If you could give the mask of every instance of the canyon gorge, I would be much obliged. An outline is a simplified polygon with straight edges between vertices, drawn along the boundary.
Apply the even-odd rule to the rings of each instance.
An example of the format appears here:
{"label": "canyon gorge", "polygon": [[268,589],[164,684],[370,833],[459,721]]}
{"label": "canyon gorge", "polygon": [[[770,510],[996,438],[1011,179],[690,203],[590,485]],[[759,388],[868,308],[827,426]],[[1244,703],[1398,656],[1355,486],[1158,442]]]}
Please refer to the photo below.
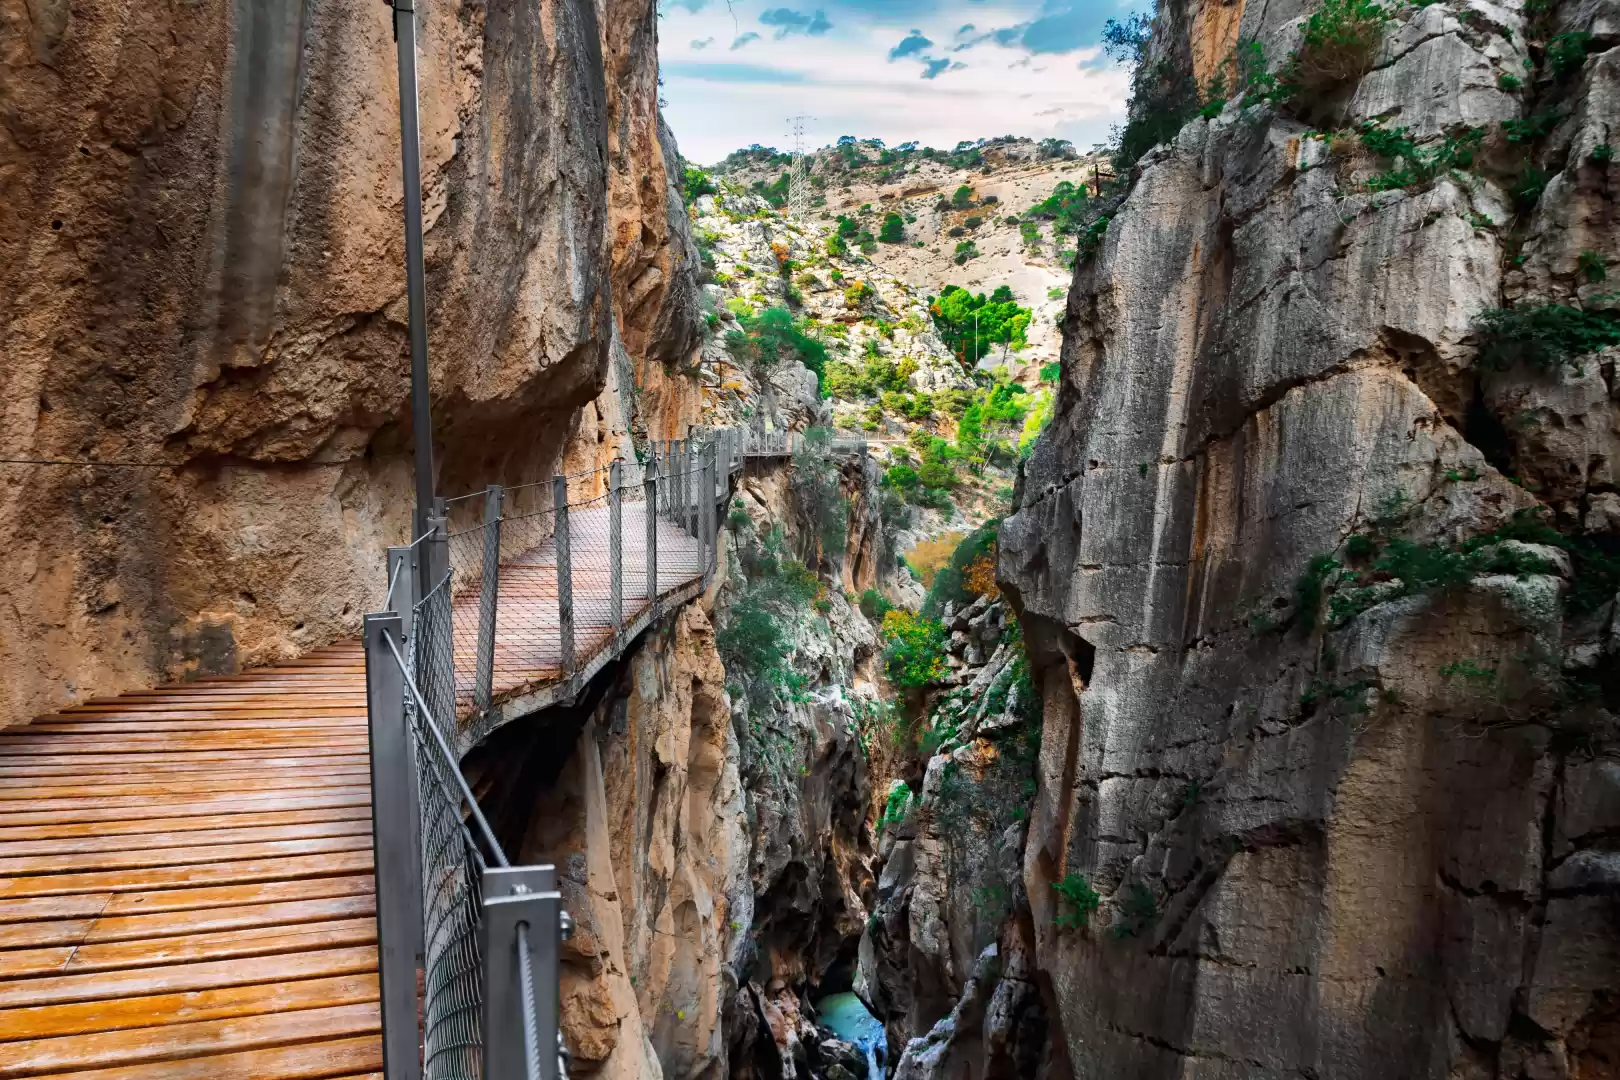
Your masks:
{"label": "canyon gorge", "polygon": [[[546,1],[422,4],[419,85],[434,448],[446,494],[649,460],[653,443],[726,426],[795,439],[789,453],[742,466],[723,506],[714,583],[658,620],[568,701],[506,725],[466,753],[462,771],[505,848],[523,863],[554,863],[575,930],[562,949],[561,1025],[574,1076],[619,1080],[1066,1080],[1620,1079],[1620,320],[1620,8],[1614,0],[1166,1],[1135,29],[1132,111],[1113,147],[1090,154],[1008,136],[928,154],[854,139],[810,156],[814,196],[790,213],[774,150],[699,169],[659,114],[658,10],[651,0]],[[2,723],[169,681],[243,671],[354,637],[388,592],[382,552],[411,540],[411,418],[396,76],[386,7],[304,0],[154,6],[0,0],[0,454]]]}

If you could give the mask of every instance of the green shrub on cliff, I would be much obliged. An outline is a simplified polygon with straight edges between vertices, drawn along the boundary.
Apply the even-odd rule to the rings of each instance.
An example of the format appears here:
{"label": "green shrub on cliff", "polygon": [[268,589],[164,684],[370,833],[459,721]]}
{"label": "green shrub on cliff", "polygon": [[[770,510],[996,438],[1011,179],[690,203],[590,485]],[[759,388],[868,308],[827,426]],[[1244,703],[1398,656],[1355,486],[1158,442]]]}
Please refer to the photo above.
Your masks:
{"label": "green shrub on cliff", "polygon": [[818,387],[826,388],[827,347],[807,333],[805,322],[795,320],[791,312],[784,308],[768,308],[755,317],[741,312],[738,317],[739,328],[726,334],[725,346],[734,361],[759,382],[781,364],[796,361],[817,374]]}
{"label": "green shrub on cliff", "polygon": [[1588,311],[1562,304],[1543,304],[1486,310],[1476,319],[1475,328],[1480,337],[1479,363],[1483,367],[1498,371],[1521,363],[1542,370],[1552,370],[1564,366],[1578,367],[1580,357],[1620,342],[1620,313],[1600,310]]}
{"label": "green shrub on cliff", "polygon": [[1054,924],[1061,929],[1078,929],[1087,927],[1091,916],[1099,909],[1101,897],[1091,886],[1085,876],[1071,871],[1060,881],[1054,882],[1052,886],[1059,896],[1059,911],[1054,917]]}
{"label": "green shrub on cliff", "polygon": [[942,681],[949,671],[945,658],[946,632],[939,620],[894,608],[883,616],[881,635],[885,643],[884,653],[885,671],[891,681],[903,688],[922,688]]}

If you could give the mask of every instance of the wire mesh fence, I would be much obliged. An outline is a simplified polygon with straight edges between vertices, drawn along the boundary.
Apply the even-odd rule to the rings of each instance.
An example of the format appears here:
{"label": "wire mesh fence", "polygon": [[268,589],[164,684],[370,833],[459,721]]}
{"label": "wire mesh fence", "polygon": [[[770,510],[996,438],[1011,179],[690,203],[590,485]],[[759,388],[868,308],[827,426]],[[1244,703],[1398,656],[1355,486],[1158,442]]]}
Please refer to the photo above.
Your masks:
{"label": "wire mesh fence", "polygon": [[709,577],[715,564],[719,510],[745,452],[741,433],[715,428],[692,439],[653,444],[645,462],[622,462],[513,488],[496,487],[444,501],[440,511],[449,523],[433,538],[447,579],[445,612],[434,611],[433,631],[445,639],[430,646],[442,671],[434,677],[434,711],[453,718],[457,744],[464,749],[484,739],[495,722],[493,707],[501,701],[590,670],[603,655],[623,649],[629,629],[655,614],[673,593]]}
{"label": "wire mesh fence", "polygon": [[[435,502],[431,530],[408,549],[393,549],[388,601],[410,615],[408,657],[395,653],[406,679],[403,725],[413,749],[417,808],[413,830],[421,897],[420,1043],[422,1075],[432,1080],[472,1080],[483,1075],[504,1036],[488,1010],[501,1004],[490,974],[505,953],[479,944],[490,933],[489,910],[509,900],[487,874],[529,872],[508,865],[460,772],[459,757],[493,730],[498,703],[537,684],[576,677],[627,646],[629,636],[685,589],[708,582],[717,561],[719,508],[744,457],[744,442],[736,432],[714,431],[695,439],[654,445],[645,462],[631,463]],[[524,1018],[535,1012],[527,923],[517,923]],[[428,590],[413,606],[409,584],[401,587],[407,558],[427,568]],[[566,1073],[561,1059],[549,1076]],[[555,971],[554,942],[546,956]]]}

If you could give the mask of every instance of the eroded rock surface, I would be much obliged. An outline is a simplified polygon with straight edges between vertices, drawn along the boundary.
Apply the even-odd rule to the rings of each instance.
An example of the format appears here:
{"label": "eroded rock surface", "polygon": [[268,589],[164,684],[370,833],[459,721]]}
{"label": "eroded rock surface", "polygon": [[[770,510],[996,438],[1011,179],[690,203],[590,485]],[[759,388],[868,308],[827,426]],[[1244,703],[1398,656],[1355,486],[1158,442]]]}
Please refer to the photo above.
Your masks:
{"label": "eroded rock surface", "polygon": [[[1613,552],[1614,438],[1620,419],[1612,354],[1592,352],[1551,371],[1481,365],[1478,316],[1507,302],[1603,305],[1576,262],[1614,263],[1614,169],[1591,155],[1620,122],[1609,86],[1617,41],[1595,35],[1581,70],[1512,95],[1496,74],[1526,69],[1520,12],[1442,4],[1402,10],[1369,74],[1342,94],[1341,122],[1377,117],[1424,138],[1485,125],[1483,160],[1472,170],[1373,194],[1364,181],[1390,163],[1263,105],[1191,121],[1170,144],[1149,153],[1070,296],[1058,412],[1025,471],[1016,513],[1002,525],[999,579],[1017,603],[1045,708],[1038,780],[1023,867],[1040,974],[1074,1075],[1134,1077],[1588,1077],[1609,1075],[1620,1055],[1614,1003],[1620,994],[1620,894],[1609,875],[1616,839],[1587,825],[1615,796],[1614,584],[1599,557],[1567,559],[1567,552]],[[1239,36],[1269,42],[1298,40],[1294,6],[1246,6]],[[1546,140],[1516,150],[1498,123],[1553,108],[1567,117]],[[1533,212],[1516,222],[1505,190],[1528,162],[1551,176]],[[1087,926],[1060,890],[1082,879],[1101,901]],[[1171,4],[1170,33],[1211,25],[1203,4]],[[1438,578],[1409,561],[1428,554],[1462,561]],[[1199,50],[1185,40],[1157,45],[1160,56]]]}
{"label": "eroded rock surface", "polygon": [[[207,2],[181,11],[7,3],[0,24],[0,75],[7,119],[0,141],[0,352],[0,447],[8,457],[158,463],[164,468],[0,467],[0,520],[18,569],[1,583],[0,658],[7,670],[0,720],[16,721],[80,697],[283,658],[349,633],[382,596],[381,549],[408,539],[412,498],[397,95],[389,10],[383,5]],[[421,8],[419,68],[432,386],[441,493],[536,479],[552,471],[572,427],[610,435],[628,419],[586,407],[606,384],[617,325],[630,363],[681,354],[696,338],[690,241],[667,159],[677,155],[657,116],[653,5],[644,0],[608,6],[559,0],[529,11],[450,3]]]}

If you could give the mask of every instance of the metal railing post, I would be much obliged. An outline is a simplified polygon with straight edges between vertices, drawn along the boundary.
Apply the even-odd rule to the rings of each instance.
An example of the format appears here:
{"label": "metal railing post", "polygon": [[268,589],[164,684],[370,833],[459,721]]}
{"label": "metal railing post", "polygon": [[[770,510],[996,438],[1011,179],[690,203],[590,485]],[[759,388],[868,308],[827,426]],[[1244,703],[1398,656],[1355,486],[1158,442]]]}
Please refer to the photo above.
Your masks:
{"label": "metal railing post", "polygon": [[493,667],[498,613],[499,567],[503,489],[498,485],[488,485],[485,492],[483,552],[479,598],[480,602],[474,692],[474,708],[480,713],[486,712],[493,702]]}
{"label": "metal railing post", "polygon": [[704,573],[705,587],[712,578],[717,561],[716,502],[716,484],[717,472],[715,444],[711,442],[706,449],[703,473],[702,526],[706,558]]}
{"label": "metal railing post", "polygon": [[482,874],[483,911],[479,929],[483,982],[484,1080],[558,1080],[561,1070],[559,1030],[559,957],[561,941],[569,934],[569,921],[562,907],[553,865],[490,868]]}
{"label": "metal railing post", "polygon": [[682,479],[684,473],[682,455],[683,445],[680,440],[671,440],[671,454],[669,475],[670,481],[669,497],[670,501],[670,516],[673,521],[684,526]]}
{"label": "metal railing post", "polygon": [[403,644],[402,620],[396,613],[366,614],[363,633],[366,675],[380,995],[383,1032],[383,1064],[387,1080],[417,1080],[421,1075],[418,1046],[417,957],[423,946],[419,821],[415,798],[416,770],[405,712],[404,674],[386,639]]}
{"label": "metal railing post", "polygon": [[574,617],[571,560],[571,543],[568,510],[568,490],[566,477],[557,474],[553,480],[555,518],[556,582],[558,599],[560,658],[561,670],[565,677],[574,672]]}
{"label": "metal railing post", "polygon": [[622,646],[623,614],[623,536],[622,513],[622,463],[616,458],[610,465],[609,480],[610,616],[612,623],[615,655]]}
{"label": "metal railing post", "polygon": [[645,477],[645,552],[647,576],[647,596],[651,618],[656,619],[658,615],[658,601],[657,538],[659,472],[656,456],[650,462]]}
{"label": "metal railing post", "polygon": [[429,537],[420,544],[419,567],[422,572],[421,596],[425,596],[442,581],[449,568],[447,513],[445,500],[441,497],[434,497],[426,523]]}
{"label": "metal railing post", "polygon": [[388,610],[400,617],[402,640],[410,641],[414,632],[414,610],[419,597],[419,576],[417,548],[413,546],[398,546],[387,548],[387,576],[392,594]]}

